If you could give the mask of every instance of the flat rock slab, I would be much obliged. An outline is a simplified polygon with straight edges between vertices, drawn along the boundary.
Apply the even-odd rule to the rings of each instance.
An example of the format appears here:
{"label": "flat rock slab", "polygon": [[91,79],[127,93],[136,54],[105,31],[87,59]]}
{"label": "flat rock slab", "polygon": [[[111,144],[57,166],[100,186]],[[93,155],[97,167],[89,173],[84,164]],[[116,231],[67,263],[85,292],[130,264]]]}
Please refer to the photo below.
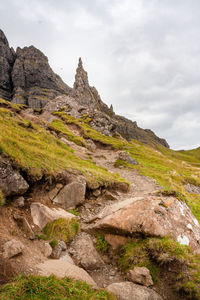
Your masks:
{"label": "flat rock slab", "polygon": [[[170,197],[164,200],[158,197],[152,196],[138,199],[137,198],[130,204],[128,200],[126,205],[115,204],[108,209],[112,214],[102,213],[98,215],[103,218],[90,228],[93,230],[99,230],[109,232],[115,232],[121,235],[139,233],[147,236],[162,237],[169,235],[177,241],[184,245],[189,245],[195,250],[199,249],[200,233],[200,227],[198,222],[187,205],[173,197]],[[117,205],[120,207],[117,211]],[[126,204],[123,200],[122,204]]]}
{"label": "flat rock slab", "polygon": [[77,280],[81,280],[86,282],[91,285],[93,286],[91,287],[97,288],[96,284],[89,274],[83,269],[68,262],[69,261],[61,260],[53,260],[49,259],[51,260],[47,260],[43,263],[39,264],[36,266],[38,275],[46,276],[50,276],[52,274],[59,278],[62,278],[66,277],[71,278]]}
{"label": "flat rock slab", "polygon": [[56,220],[60,218],[71,219],[75,217],[73,214],[67,212],[63,209],[59,208],[50,208],[38,202],[35,202],[31,204],[31,214],[34,224],[38,226],[41,229],[43,229],[49,221],[50,222]]}
{"label": "flat rock slab", "polygon": [[110,285],[106,288],[107,291],[111,292],[116,296],[118,300],[163,300],[163,298],[154,291],[152,289],[138,285],[135,284],[130,282],[121,282],[119,283],[114,283]]}

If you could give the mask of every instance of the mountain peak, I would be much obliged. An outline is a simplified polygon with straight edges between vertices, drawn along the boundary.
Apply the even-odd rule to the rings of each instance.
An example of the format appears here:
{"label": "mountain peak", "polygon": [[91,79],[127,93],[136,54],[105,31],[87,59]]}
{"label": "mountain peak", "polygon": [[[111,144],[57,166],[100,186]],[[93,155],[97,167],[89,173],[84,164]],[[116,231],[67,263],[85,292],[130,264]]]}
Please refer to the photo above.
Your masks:
{"label": "mountain peak", "polygon": [[0,42],[1,42],[7,46],[9,46],[8,40],[7,39],[3,31],[0,29]]}

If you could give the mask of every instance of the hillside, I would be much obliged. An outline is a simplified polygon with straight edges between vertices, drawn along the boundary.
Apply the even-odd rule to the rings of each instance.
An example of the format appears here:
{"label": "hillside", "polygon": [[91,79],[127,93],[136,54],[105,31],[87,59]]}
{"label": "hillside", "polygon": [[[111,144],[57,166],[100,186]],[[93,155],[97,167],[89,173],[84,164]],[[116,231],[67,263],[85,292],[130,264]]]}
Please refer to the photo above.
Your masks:
{"label": "hillside", "polygon": [[[0,124],[0,299],[134,299],[167,299],[200,299],[200,167],[200,148],[188,151],[174,151],[168,148],[167,142],[157,137],[152,131],[140,129],[137,124],[114,114],[113,110],[103,103],[95,88],[89,86],[87,75],[80,59],[73,88],[69,87],[49,69],[47,59],[33,47],[22,50],[9,50],[8,42],[1,31],[0,57],[13,54],[8,66],[3,58],[0,63],[5,65],[5,73],[1,76]],[[44,73],[37,72],[42,63]],[[24,78],[23,84],[16,85]],[[7,84],[3,86],[6,77]],[[8,70],[10,75],[5,77]],[[32,70],[34,64],[34,77]]]}

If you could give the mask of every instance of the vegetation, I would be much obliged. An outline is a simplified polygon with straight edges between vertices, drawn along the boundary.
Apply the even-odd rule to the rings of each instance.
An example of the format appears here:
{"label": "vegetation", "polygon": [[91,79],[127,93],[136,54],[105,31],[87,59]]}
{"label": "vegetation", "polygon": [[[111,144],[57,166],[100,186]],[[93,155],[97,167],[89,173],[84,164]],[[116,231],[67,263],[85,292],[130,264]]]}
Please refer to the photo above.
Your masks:
{"label": "vegetation", "polygon": [[0,107],[8,108],[16,112],[20,112],[22,109],[26,108],[26,105],[20,104],[14,104],[1,98],[0,99]]}
{"label": "vegetation", "polygon": [[58,279],[53,275],[49,277],[35,276],[31,275],[27,276],[22,275],[17,277],[13,283],[9,283],[5,285],[0,287],[0,299],[3,300],[11,299],[20,300],[45,300],[50,299],[87,300],[115,300],[116,298],[105,290],[100,290],[96,291],[92,289],[90,285],[81,281],[77,281],[68,278]]}
{"label": "vegetation", "polygon": [[70,213],[74,214],[75,216],[79,216],[80,214],[78,210],[79,209],[68,209],[67,211]]}
{"label": "vegetation", "polygon": [[107,242],[104,238],[102,234],[97,234],[96,237],[97,238],[96,247],[97,251],[101,253],[105,253],[107,252],[109,248],[109,244]]}
{"label": "vegetation", "polygon": [[50,246],[54,249],[58,244],[58,240],[57,239],[53,239],[53,240],[49,242]]}
{"label": "vegetation", "polygon": [[56,239],[60,239],[67,243],[69,243],[79,231],[80,229],[80,225],[76,218],[68,219],[61,218],[54,221],[47,223],[43,230],[44,234],[46,234],[47,238],[49,239],[53,238]]}
{"label": "vegetation", "polygon": [[80,146],[86,147],[86,143],[83,137],[78,136],[74,134],[73,133],[73,132],[68,129],[62,120],[56,119],[49,124],[49,129],[54,130],[57,132],[62,134],[66,136],[69,141],[71,141]]}
{"label": "vegetation", "polygon": [[50,177],[56,176],[56,173],[64,169],[70,172],[77,172],[84,174],[86,178],[88,186],[97,185],[109,185],[118,182],[124,182],[126,181],[117,174],[109,173],[106,169],[97,166],[89,160],[84,160],[75,155],[72,149],[50,134],[44,129],[22,118],[17,114],[6,108],[0,108],[0,154],[11,159],[16,167],[27,173],[28,177],[34,180],[40,180],[43,176]]}
{"label": "vegetation", "polygon": [[167,266],[169,262],[171,263],[173,262],[176,267],[175,274],[173,280],[173,288],[178,291],[182,291],[187,294],[190,299],[200,299],[200,255],[194,255],[190,248],[188,246],[184,246],[178,243],[167,237],[161,238],[134,239],[121,248],[119,256],[119,265],[122,270],[126,272],[136,266],[145,267],[149,269],[153,279],[155,283],[159,280],[159,274],[162,274],[162,268]]}
{"label": "vegetation", "polygon": [[3,206],[5,201],[5,199],[2,191],[1,190],[0,188],[0,206]]}

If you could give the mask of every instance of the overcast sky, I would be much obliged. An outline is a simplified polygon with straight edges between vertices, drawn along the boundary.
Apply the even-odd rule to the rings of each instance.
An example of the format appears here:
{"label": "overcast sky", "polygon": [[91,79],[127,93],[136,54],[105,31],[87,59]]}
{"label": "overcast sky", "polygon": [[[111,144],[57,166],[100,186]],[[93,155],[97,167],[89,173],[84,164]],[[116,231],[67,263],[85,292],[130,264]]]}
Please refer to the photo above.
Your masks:
{"label": "overcast sky", "polygon": [[33,45],[42,50],[49,59],[50,64],[54,71],[59,74],[68,85],[72,86],[79,56],[82,57],[84,67],[88,73],[90,85],[95,86],[99,92],[103,101],[108,105],[113,104],[115,112],[136,121],[140,127],[153,129],[157,135],[166,139],[173,149],[188,149],[200,146],[200,0],[27,0],[8,0],[0,2],[0,27],[6,35],[10,44],[13,48]]}

